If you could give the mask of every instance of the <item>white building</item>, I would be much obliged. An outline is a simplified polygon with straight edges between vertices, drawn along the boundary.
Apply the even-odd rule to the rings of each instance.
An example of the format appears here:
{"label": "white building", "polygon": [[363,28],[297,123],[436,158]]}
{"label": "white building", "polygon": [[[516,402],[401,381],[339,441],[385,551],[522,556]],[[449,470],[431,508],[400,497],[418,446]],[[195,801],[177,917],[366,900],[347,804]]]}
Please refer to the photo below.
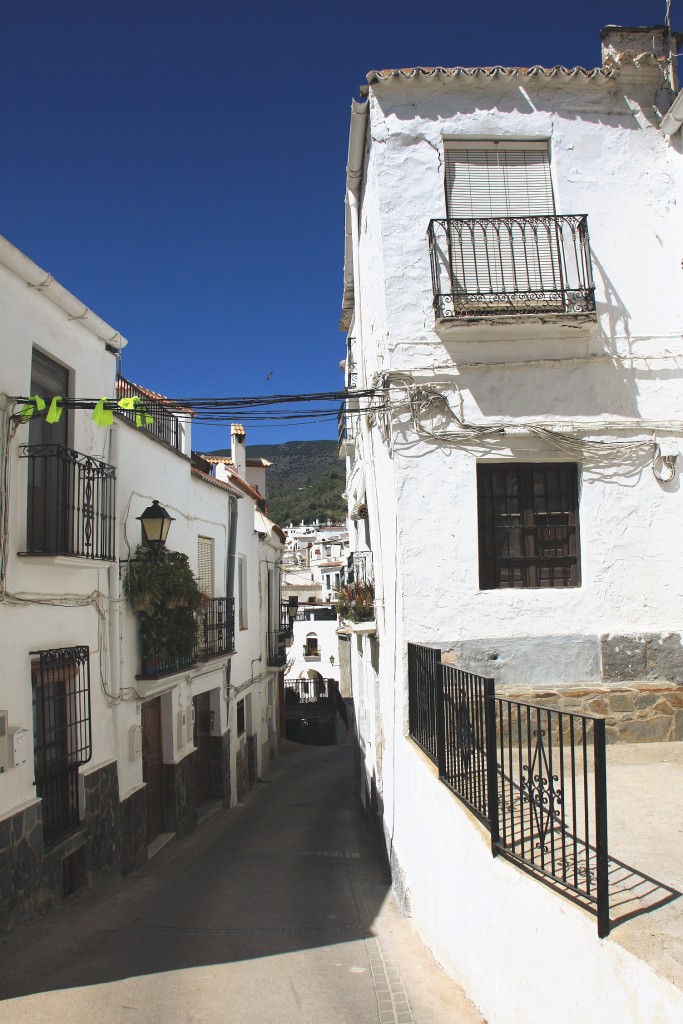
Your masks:
{"label": "white building", "polygon": [[[5,240],[0,239],[0,319],[3,471],[0,641],[4,665],[0,704],[0,913],[2,925],[58,901],[83,884],[96,885],[135,868],[171,836],[192,830],[200,817],[235,803],[263,771],[276,748],[277,709],[285,654],[279,590],[280,558],[285,535],[265,517],[263,498],[234,467],[220,480],[191,461],[191,417],[152,393],[116,378],[117,358],[126,341]],[[141,515],[160,506],[172,518],[165,551],[185,553],[203,594],[197,623],[182,609],[167,608],[164,593],[144,615],[136,613],[122,591],[141,542]],[[59,399],[97,399],[104,394],[125,401],[107,424],[107,414],[62,404]],[[186,628],[182,649],[172,629],[182,621]],[[29,397],[22,414],[15,397]]]}
{"label": "white building", "polygon": [[[603,64],[597,68],[408,68],[369,72],[362,102],[353,102],[348,157],[345,280],[342,327],[348,331],[346,368],[348,395],[344,432],[353,557],[374,565],[376,621],[352,623],[351,658],[364,798],[383,829],[395,886],[439,960],[462,982],[490,1021],[628,1019],[637,984],[652,994],[652,1021],[672,1020],[662,979],[644,981],[645,967],[609,941],[600,944],[589,916],[568,904],[546,917],[547,891],[488,852],[481,832],[435,777],[436,770],[409,736],[408,644],[450,649],[460,666],[504,685],[562,698],[563,689],[579,683],[585,710],[597,693],[614,731],[621,712],[615,692],[624,680],[668,689],[683,680],[683,562],[677,541],[683,527],[680,455],[683,439],[680,133],[667,137],[658,126],[674,95],[669,39],[661,28],[603,30]],[[670,711],[631,716],[623,726],[626,738],[683,738],[683,719]],[[565,982],[552,970],[552,1011],[546,985],[529,977],[529,965],[565,964]],[[354,389],[376,388],[372,401],[354,397]],[[592,977],[593,968],[605,973],[601,987]]]}

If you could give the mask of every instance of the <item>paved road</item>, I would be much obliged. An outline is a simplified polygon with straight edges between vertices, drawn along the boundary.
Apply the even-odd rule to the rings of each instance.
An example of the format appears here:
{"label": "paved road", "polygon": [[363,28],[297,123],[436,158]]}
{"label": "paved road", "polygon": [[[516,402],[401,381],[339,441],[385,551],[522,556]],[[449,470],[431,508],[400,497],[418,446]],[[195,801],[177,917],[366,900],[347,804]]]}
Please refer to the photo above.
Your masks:
{"label": "paved road", "polygon": [[73,896],[61,909],[0,939],[0,1020],[5,1024],[192,1024],[196,1022],[264,1024],[481,1024],[480,1016],[420,943],[410,921],[400,916],[393,899],[378,845],[352,792],[352,752],[350,747],[304,748],[290,744],[266,778],[256,785],[243,805],[211,818],[189,837],[172,841],[142,870],[95,893]]}

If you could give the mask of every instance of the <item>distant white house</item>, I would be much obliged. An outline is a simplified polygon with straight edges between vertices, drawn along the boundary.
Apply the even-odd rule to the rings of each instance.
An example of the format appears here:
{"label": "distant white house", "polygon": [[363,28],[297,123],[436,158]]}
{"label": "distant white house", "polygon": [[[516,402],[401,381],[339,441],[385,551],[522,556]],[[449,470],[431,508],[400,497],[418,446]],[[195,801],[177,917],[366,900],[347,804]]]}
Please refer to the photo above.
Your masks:
{"label": "distant white house", "polygon": [[[678,89],[671,54],[680,44],[662,28],[612,29],[603,30],[602,64],[594,69],[554,67],[413,67],[369,72],[361,103],[353,101],[348,151],[344,291],[341,327],[348,332],[345,366],[348,394],[339,438],[346,461],[351,557],[374,597],[375,617],[348,625],[362,797],[383,832],[396,891],[440,961],[462,982],[490,1021],[636,1020],[637,984],[645,984],[648,1019],[664,1022],[679,996],[610,940],[600,941],[581,910],[549,900],[547,890],[489,853],[488,837],[437,778],[444,772],[410,735],[414,719],[432,722],[432,704],[415,706],[409,692],[409,645],[451,652],[451,664],[507,687],[558,699],[572,686],[571,710],[603,709],[610,739],[683,739],[682,714],[645,691],[627,708],[641,681],[670,694],[683,680],[683,490],[681,484],[683,413],[681,243],[683,236],[680,116],[659,127]],[[460,770],[466,775],[477,747],[472,723],[455,700],[445,707],[466,750]],[[540,766],[517,801],[537,804],[529,787],[552,784],[552,771]],[[371,404],[358,394],[376,388]]]}

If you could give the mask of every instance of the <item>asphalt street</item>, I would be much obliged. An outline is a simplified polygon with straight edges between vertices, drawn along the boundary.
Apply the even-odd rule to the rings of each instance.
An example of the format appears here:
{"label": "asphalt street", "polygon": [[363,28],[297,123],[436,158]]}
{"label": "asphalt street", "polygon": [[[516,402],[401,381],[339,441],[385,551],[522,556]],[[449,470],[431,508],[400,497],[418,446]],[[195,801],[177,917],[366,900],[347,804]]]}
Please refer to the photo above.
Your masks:
{"label": "asphalt street", "polygon": [[353,792],[352,746],[317,748],[283,744],[283,753],[242,804],[210,818],[188,837],[173,840],[143,869],[96,892],[73,894],[60,909],[0,937],[0,1021],[4,1024],[108,1024],[224,1022],[255,1024],[481,1024],[481,1017],[420,942],[410,920],[399,914],[380,847]]}

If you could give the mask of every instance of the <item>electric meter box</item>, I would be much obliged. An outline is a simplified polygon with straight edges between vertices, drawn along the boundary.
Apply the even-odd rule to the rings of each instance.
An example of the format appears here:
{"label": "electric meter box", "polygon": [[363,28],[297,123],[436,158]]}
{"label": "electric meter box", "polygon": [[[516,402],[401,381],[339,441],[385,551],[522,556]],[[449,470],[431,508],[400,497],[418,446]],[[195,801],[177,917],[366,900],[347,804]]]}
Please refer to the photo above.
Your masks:
{"label": "electric meter box", "polygon": [[27,762],[29,755],[29,732],[26,728],[17,727],[9,730],[10,738],[12,744],[13,762],[13,767],[19,767]]}

